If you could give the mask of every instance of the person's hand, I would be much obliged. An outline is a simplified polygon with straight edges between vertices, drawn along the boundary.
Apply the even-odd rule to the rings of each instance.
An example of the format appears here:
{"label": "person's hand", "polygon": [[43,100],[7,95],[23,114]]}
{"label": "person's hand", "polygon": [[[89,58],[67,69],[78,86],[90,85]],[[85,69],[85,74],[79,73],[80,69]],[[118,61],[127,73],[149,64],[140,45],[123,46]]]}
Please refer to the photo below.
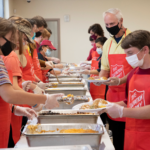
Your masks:
{"label": "person's hand", "polygon": [[89,75],[90,74],[90,70],[83,70],[83,71],[79,73]]}
{"label": "person's hand", "polygon": [[110,106],[106,108],[106,113],[113,118],[122,118],[123,114],[123,111],[124,107],[114,103],[113,104],[112,102]]}
{"label": "person's hand", "polygon": [[27,118],[32,120],[35,115],[37,118],[37,113],[33,110],[27,107],[25,107],[15,106],[14,113],[16,116],[24,116],[29,117]]}
{"label": "person's hand", "polygon": [[36,85],[35,89],[33,89],[34,94],[44,94],[44,90],[40,88],[37,86]]}
{"label": "person's hand", "polygon": [[60,63],[60,59],[53,57],[51,57],[51,61],[55,62],[56,63]]}
{"label": "person's hand", "polygon": [[86,68],[84,69],[91,70],[91,65],[87,65],[83,67]]}
{"label": "person's hand", "polygon": [[51,87],[51,83],[43,83],[41,80],[38,84],[37,82],[37,86],[44,90],[48,88],[50,85]]}
{"label": "person's hand", "polygon": [[37,112],[41,111],[42,110],[44,105],[42,104],[38,104],[37,107],[32,107],[33,110]]}
{"label": "person's hand", "polygon": [[47,98],[44,106],[46,109],[52,109],[56,107],[59,107],[59,104],[57,100],[58,98],[64,96],[64,94],[62,93],[58,93],[60,94],[45,94]]}
{"label": "person's hand", "polygon": [[22,83],[22,87],[24,91],[28,91],[30,88],[30,84],[31,86],[32,81],[25,81],[23,82]]}
{"label": "person's hand", "polygon": [[69,66],[69,64],[67,63],[65,64],[63,64],[63,68],[68,68]]}
{"label": "person's hand", "polygon": [[116,77],[111,77],[107,79],[111,81],[107,82],[103,83],[106,85],[112,86],[116,86],[120,85],[120,78]]}
{"label": "person's hand", "polygon": [[49,67],[53,68],[53,62],[51,61],[45,61],[46,68],[47,67]]}
{"label": "person's hand", "polygon": [[64,67],[63,64],[55,64],[54,63],[53,68],[57,68],[62,69]]}

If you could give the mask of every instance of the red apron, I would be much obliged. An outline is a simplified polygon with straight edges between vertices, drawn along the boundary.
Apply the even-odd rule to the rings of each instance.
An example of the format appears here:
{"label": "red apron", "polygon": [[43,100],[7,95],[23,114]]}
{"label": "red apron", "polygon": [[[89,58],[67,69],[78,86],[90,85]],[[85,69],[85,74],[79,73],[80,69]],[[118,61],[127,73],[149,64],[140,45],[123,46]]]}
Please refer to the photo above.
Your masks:
{"label": "red apron", "polygon": [[[140,119],[126,118],[126,122],[125,137],[125,141],[124,150],[149,150],[150,148],[150,119]],[[142,75],[136,74],[134,73],[129,83],[128,102],[128,103],[127,107],[129,108],[142,107],[148,105],[150,105],[150,85],[148,81],[148,80],[150,77],[150,75]],[[138,68],[134,71],[136,72],[139,68]]]}
{"label": "red apron", "polygon": [[[22,116],[17,116],[13,114],[15,113],[12,113],[11,116],[11,121],[12,133],[12,137],[15,145],[18,141],[19,141],[21,133],[20,130],[21,130],[22,120]],[[18,80],[18,84],[21,89],[22,87],[22,78],[21,76]],[[19,105],[18,106],[25,107],[29,107],[31,106],[25,105]],[[21,66],[20,69],[22,70]]]}
{"label": "red apron", "polygon": [[42,73],[40,65],[37,54],[37,51],[36,48],[33,52],[33,56],[32,60],[33,60],[34,71],[37,77],[42,81],[43,81]]}
{"label": "red apron", "polygon": [[[44,83],[48,82],[48,77],[46,76],[49,71],[49,69],[47,70],[42,70],[42,74],[43,80]],[[44,56],[43,57],[45,61],[47,61]],[[41,55],[42,55],[42,54],[41,53]]]}
{"label": "red apron", "polygon": [[[98,98],[100,98],[105,99],[105,95],[106,85],[97,86],[92,83],[90,83],[90,92],[93,100],[94,100]],[[96,60],[98,59],[100,55],[95,51],[93,51],[92,54],[92,59],[91,70],[95,70],[99,69],[99,64],[98,66],[99,61]],[[91,77],[94,77],[99,75],[96,75],[92,74]]]}
{"label": "red apron", "polygon": [[[10,108],[10,104],[5,102],[0,96],[0,148],[6,148],[8,147],[8,143],[10,130],[11,114]],[[12,72],[10,71],[8,71],[9,79],[10,77],[11,82],[13,82],[12,76]]]}
{"label": "red apron", "polygon": [[[125,58],[126,56],[126,54],[109,54],[110,52],[111,47],[112,43],[112,41],[111,41],[108,53],[108,57],[110,69],[110,77],[116,77],[121,78],[128,74],[133,68],[129,65]],[[124,82],[124,84],[117,86],[109,86],[109,88],[107,94],[107,100],[110,102],[117,102],[121,101],[125,99],[125,89],[126,85]],[[112,118],[109,116],[112,120],[119,121],[125,121],[125,118],[115,118],[117,119]],[[125,37],[126,35],[126,30],[125,32]]]}
{"label": "red apron", "polygon": [[23,78],[26,82],[28,80],[35,81],[35,75],[34,77],[35,72],[34,74],[34,69],[32,59],[31,55],[30,57],[27,49],[26,51],[25,54],[26,60],[27,58],[27,63],[26,68],[25,66],[22,70],[23,76]]}

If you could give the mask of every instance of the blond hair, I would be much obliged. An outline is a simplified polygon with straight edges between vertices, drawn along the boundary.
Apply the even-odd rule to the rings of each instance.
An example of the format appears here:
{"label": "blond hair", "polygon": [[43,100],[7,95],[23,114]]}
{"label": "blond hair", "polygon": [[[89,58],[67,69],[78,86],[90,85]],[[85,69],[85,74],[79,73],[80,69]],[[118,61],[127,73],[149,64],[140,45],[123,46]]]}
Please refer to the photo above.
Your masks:
{"label": "blond hair", "polygon": [[51,35],[47,29],[44,29],[42,33],[42,36],[43,38],[48,37],[49,40],[50,36]]}

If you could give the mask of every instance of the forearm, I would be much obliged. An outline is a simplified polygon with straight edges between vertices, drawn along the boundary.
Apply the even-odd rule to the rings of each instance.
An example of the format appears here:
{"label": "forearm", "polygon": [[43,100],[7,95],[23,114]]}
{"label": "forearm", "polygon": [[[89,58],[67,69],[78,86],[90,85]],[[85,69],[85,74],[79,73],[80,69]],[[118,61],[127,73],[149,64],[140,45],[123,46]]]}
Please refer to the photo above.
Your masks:
{"label": "forearm", "polygon": [[89,72],[90,74],[99,75],[99,72],[96,70],[90,70]]}
{"label": "forearm", "polygon": [[126,107],[128,106],[123,102],[125,101],[119,101],[121,102],[116,102],[116,104]]}
{"label": "forearm", "polygon": [[127,75],[120,79],[120,85],[126,83],[129,72]]}
{"label": "forearm", "polygon": [[101,70],[99,74],[99,77],[107,77],[107,79],[110,75],[110,72],[105,70]]}
{"label": "forearm", "polygon": [[56,69],[54,74],[54,70],[50,71],[50,73],[54,75],[56,74],[57,75],[61,74],[61,71],[56,71]]}
{"label": "forearm", "polygon": [[35,79],[38,83],[40,80],[34,73]]}
{"label": "forearm", "polygon": [[62,69],[63,68],[63,64],[55,64],[54,63],[53,68],[57,68]]}
{"label": "forearm", "polygon": [[123,111],[123,117],[133,118],[138,119],[150,119],[150,105],[148,105],[143,107],[129,108],[124,108]]}
{"label": "forearm", "polygon": [[7,103],[16,104],[26,104],[32,106],[34,106],[36,104],[40,104],[40,103],[44,104],[46,100],[46,95],[39,95],[31,93],[26,92],[19,90],[14,90],[12,86],[8,84],[3,84],[5,85],[0,86],[0,94],[3,100],[7,102]]}

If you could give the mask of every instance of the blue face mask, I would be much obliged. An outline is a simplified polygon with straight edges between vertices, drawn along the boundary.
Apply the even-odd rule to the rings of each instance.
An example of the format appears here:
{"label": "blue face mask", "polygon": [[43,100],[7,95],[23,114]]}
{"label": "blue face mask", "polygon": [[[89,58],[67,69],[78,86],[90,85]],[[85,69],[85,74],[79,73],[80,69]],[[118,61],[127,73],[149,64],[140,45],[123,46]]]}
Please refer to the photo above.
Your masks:
{"label": "blue face mask", "polygon": [[47,49],[47,51],[45,53],[46,56],[49,57],[50,57],[51,53],[50,49]]}
{"label": "blue face mask", "polygon": [[32,40],[34,40],[36,35],[35,31],[34,34],[32,38]]}
{"label": "blue face mask", "polygon": [[101,48],[97,48],[96,50],[99,55],[101,55],[103,52]]}

